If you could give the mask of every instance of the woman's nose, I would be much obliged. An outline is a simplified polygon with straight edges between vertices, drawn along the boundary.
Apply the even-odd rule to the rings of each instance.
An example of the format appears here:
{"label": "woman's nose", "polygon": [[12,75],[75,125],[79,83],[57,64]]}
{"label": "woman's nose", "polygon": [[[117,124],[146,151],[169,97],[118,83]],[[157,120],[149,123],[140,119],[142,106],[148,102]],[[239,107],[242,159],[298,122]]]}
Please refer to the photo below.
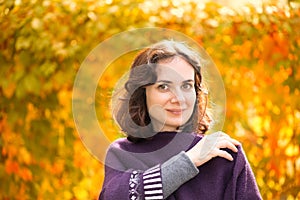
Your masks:
{"label": "woman's nose", "polygon": [[185,99],[182,91],[181,91],[177,89],[172,91],[171,103],[178,103],[178,102],[180,103],[184,101]]}

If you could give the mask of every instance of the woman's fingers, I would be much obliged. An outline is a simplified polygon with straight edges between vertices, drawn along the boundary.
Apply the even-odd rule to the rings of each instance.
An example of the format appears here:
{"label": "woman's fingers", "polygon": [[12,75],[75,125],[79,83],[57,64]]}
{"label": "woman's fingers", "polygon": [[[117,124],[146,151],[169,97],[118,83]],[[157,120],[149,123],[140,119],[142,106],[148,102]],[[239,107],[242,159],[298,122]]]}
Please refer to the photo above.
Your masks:
{"label": "woman's fingers", "polygon": [[224,150],[221,150],[221,148],[227,148],[233,151],[234,152],[238,152],[238,148],[236,146],[240,145],[240,142],[232,138],[228,135],[222,132],[219,136],[218,141],[215,147],[217,148],[214,150],[215,155],[213,156],[219,156],[231,161],[233,160],[233,158],[229,153]]}
{"label": "woman's fingers", "polygon": [[187,152],[187,154],[195,165],[199,166],[213,158],[218,156],[226,159],[233,162],[233,158],[230,153],[229,153],[225,150],[222,149],[226,148],[231,150],[234,152],[238,152],[238,150],[237,146],[241,144],[237,141],[238,140],[233,139],[228,135],[222,132],[216,132],[206,136],[199,142],[193,148]]}
{"label": "woman's fingers", "polygon": [[222,140],[224,141],[220,141],[218,145],[217,143],[217,148],[227,148],[235,152],[239,151],[238,150],[236,146],[230,141],[226,140]]}
{"label": "woman's fingers", "polygon": [[226,133],[222,132],[220,135],[220,138],[226,139],[233,143],[233,144],[237,146],[240,145],[240,142],[232,138],[228,135]]}
{"label": "woman's fingers", "polygon": [[230,161],[233,161],[233,157],[227,152],[223,150],[217,149],[216,152],[217,156],[222,157]]}
{"label": "woman's fingers", "polygon": [[230,137],[230,142],[234,144],[236,146],[242,145],[241,144],[241,143],[235,139],[231,138]]}

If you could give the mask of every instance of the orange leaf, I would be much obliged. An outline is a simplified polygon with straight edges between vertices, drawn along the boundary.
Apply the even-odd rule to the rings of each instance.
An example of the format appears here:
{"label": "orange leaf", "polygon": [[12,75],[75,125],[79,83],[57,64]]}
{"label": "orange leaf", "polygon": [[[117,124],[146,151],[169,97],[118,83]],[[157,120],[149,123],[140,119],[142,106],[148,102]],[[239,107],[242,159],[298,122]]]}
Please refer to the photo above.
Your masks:
{"label": "orange leaf", "polygon": [[18,173],[21,178],[25,181],[31,181],[32,179],[32,173],[29,169],[25,168],[22,169],[18,171],[20,172]]}
{"label": "orange leaf", "polygon": [[16,173],[14,174],[18,173],[19,169],[19,164],[15,161],[10,160],[6,160],[5,165],[5,171],[9,174]]}

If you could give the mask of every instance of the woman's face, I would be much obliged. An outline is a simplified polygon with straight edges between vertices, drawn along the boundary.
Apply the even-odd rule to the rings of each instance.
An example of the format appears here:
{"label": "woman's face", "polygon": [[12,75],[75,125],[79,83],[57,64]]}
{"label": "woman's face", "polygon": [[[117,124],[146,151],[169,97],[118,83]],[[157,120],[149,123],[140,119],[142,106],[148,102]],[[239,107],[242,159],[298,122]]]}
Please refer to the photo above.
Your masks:
{"label": "woman's face", "polygon": [[194,79],[195,74],[194,69],[191,65],[182,58],[176,56],[176,57],[169,59],[161,61],[157,64],[159,64],[156,69],[157,76],[157,80],[155,84],[146,87],[146,103],[153,127],[155,131],[174,131],[180,126],[186,123],[192,114],[193,112],[194,106],[196,99],[196,94],[194,86],[195,78]]}

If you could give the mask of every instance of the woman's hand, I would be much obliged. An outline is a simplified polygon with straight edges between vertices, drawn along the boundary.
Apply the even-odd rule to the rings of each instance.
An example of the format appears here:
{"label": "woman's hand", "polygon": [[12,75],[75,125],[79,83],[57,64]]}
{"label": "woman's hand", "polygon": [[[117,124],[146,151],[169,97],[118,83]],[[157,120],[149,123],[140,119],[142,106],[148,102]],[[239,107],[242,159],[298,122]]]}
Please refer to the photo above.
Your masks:
{"label": "woman's hand", "polygon": [[215,157],[219,156],[231,161],[233,160],[233,158],[229,153],[224,150],[221,150],[221,148],[226,148],[230,149],[235,152],[239,151],[238,150],[236,146],[241,144],[236,140],[231,138],[226,134],[220,131],[204,136],[193,148],[186,152],[186,154],[196,166],[200,166]]}

